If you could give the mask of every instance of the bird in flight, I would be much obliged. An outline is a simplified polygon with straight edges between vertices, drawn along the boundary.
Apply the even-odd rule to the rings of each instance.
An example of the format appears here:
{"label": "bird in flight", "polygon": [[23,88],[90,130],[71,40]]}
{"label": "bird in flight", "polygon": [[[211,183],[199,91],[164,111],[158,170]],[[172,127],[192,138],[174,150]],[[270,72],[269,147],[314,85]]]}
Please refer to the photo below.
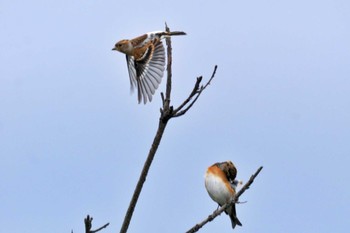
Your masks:
{"label": "bird in flight", "polygon": [[[236,193],[236,187],[240,182],[235,179],[237,174],[237,169],[231,161],[227,161],[225,162],[219,162],[214,164],[207,169],[205,176],[205,186],[208,193],[211,198],[221,206],[232,201]],[[235,204],[234,204],[224,211],[230,216],[232,227],[234,229],[236,225],[243,226],[239,220],[236,215],[236,211]]]}
{"label": "bird in flight", "polygon": [[186,35],[186,33],[178,31],[169,32],[159,31],[150,32],[130,40],[124,39],[116,43],[113,49],[122,53],[126,54],[127,65],[129,74],[131,92],[137,87],[138,97],[138,101],[140,104],[143,100],[144,104],[152,101],[152,97],[161,82],[165,67],[165,52],[162,39],[166,37],[178,35]]}

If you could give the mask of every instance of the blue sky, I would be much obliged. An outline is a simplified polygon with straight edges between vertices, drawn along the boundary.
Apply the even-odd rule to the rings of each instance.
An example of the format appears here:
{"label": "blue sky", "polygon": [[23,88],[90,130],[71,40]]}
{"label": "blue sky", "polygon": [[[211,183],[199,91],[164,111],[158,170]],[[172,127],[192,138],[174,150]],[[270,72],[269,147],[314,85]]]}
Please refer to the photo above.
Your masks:
{"label": "blue sky", "polygon": [[[186,31],[188,36],[173,38],[173,105],[178,106],[191,90],[197,76],[203,75],[205,82],[210,76],[215,64],[219,66],[216,77],[194,107],[185,116],[170,121],[142,192],[128,232],[184,232],[211,213],[216,207],[204,188],[204,172],[209,165],[219,161],[232,160],[238,168],[238,178],[247,181],[260,165],[265,167],[251,188],[240,199],[248,202],[237,206],[238,217],[244,225],[235,232],[347,232],[350,212],[348,177],[350,125],[350,3],[344,0],[292,1],[175,1],[32,1],[0,0],[0,109],[0,224],[3,232],[80,232],[84,231],[83,218],[88,214],[93,215],[95,228],[109,221],[111,226],[101,232],[118,232],[157,127],[161,102],[159,92],[166,90],[164,80],[150,105],[138,105],[136,93],[130,95],[128,74],[124,55],[111,51],[116,41],[137,36],[148,31],[163,30],[165,20],[171,29]],[[204,227],[200,232],[232,232],[229,217],[222,215]]]}

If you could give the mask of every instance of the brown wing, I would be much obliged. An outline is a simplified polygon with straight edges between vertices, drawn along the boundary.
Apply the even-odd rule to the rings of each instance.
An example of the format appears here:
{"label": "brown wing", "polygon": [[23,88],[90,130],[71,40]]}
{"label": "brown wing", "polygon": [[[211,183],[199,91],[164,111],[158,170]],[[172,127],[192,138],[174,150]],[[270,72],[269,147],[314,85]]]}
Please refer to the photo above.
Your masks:
{"label": "brown wing", "polygon": [[144,41],[147,39],[148,35],[146,34],[143,35],[138,37],[137,37],[131,40],[130,40],[134,48],[135,47],[142,46]]}

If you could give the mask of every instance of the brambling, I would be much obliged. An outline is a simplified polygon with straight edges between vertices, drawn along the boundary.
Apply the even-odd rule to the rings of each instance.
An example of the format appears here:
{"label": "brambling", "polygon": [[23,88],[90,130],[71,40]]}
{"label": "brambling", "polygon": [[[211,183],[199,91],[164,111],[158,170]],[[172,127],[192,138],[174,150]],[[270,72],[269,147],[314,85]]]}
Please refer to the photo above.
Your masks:
{"label": "brambling", "polygon": [[150,32],[130,40],[125,39],[117,42],[112,50],[115,50],[120,52],[126,54],[127,65],[128,69],[131,89],[132,92],[137,85],[138,99],[139,104],[142,100],[146,105],[147,101],[151,102],[153,95],[161,82],[165,66],[165,52],[163,44],[161,40],[166,37],[177,35],[186,35],[186,33],[177,31],[171,32],[156,31],[154,32]]}
{"label": "brambling", "polygon": [[[209,167],[208,168],[205,175],[205,186],[208,193],[211,198],[221,206],[232,201],[236,193],[236,188],[240,181],[235,180],[237,173],[237,169],[231,161],[225,161],[227,162],[216,163]],[[233,230],[236,225],[243,226],[239,220],[236,215],[236,209],[234,204],[225,211],[230,217]]]}

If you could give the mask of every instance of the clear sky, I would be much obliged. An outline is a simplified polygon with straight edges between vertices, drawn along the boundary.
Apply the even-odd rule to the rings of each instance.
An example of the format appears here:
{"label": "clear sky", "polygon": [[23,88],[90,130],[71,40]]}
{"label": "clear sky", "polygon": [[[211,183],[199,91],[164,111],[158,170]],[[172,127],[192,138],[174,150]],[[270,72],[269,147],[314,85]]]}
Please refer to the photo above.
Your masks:
{"label": "clear sky", "polygon": [[[186,31],[188,36],[173,38],[173,105],[177,106],[191,90],[197,76],[204,75],[204,81],[208,80],[215,65],[219,67],[215,79],[188,114],[169,123],[136,208],[129,232],[183,232],[209,215],[217,206],[209,197],[204,187],[204,173],[208,166],[219,161],[232,160],[238,168],[238,178],[247,181],[260,165],[265,167],[253,185],[240,199],[248,203],[237,205],[237,214],[244,227],[237,227],[236,232],[318,232],[348,232],[350,211],[350,195],[348,166],[350,162],[350,6],[349,0],[229,1],[104,1],[0,0],[0,7],[0,205],[0,224],[2,232],[20,233],[27,232],[84,232],[83,218],[88,214],[94,217],[95,228],[109,221],[111,226],[101,232],[119,232],[122,221],[157,127],[161,103],[160,92],[165,90],[164,79],[151,104],[138,105],[136,93],[130,94],[126,61],[123,55],[111,50],[117,40],[139,36],[147,31],[163,30],[165,20],[171,29]],[[229,216],[221,215],[199,232],[232,232]]]}

